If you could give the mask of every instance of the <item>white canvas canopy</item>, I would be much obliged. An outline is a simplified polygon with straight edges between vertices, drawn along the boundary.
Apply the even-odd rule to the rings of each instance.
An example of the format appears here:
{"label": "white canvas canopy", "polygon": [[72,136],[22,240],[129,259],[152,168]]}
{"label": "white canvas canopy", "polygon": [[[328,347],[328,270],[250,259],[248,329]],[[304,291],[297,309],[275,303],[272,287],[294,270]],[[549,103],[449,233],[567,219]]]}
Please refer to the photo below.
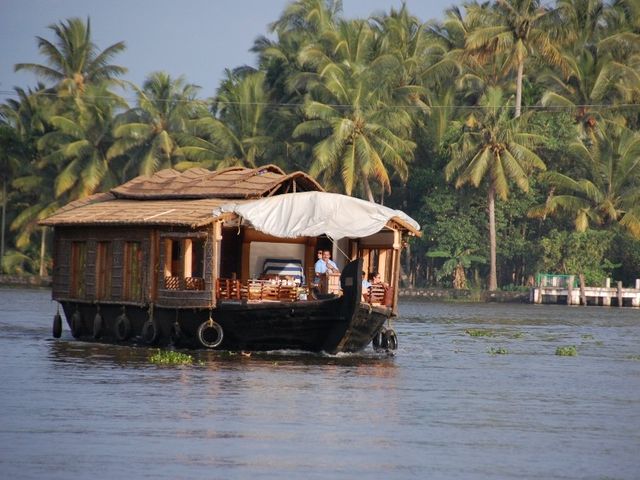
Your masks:
{"label": "white canvas canopy", "polygon": [[278,195],[253,201],[225,204],[213,210],[213,214],[216,218],[224,213],[234,213],[244,218],[257,230],[276,237],[293,238],[303,236],[317,236],[324,234],[335,240],[346,237],[355,238],[365,237],[381,231],[389,220],[395,220],[416,234],[420,228],[419,224],[403,212],[363,200],[339,194],[313,191]]}

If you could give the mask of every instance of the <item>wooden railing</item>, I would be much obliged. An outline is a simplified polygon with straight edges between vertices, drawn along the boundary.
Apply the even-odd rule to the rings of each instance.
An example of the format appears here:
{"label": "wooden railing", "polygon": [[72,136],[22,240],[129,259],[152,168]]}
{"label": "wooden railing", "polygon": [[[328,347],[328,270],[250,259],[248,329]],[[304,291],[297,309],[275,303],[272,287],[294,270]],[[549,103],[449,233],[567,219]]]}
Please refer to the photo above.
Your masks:
{"label": "wooden railing", "polygon": [[309,294],[307,288],[296,285],[291,282],[271,280],[250,280],[243,284],[240,280],[220,278],[216,280],[216,297],[219,299],[235,299],[267,301],[291,301],[307,299]]}
{"label": "wooden railing", "polygon": [[196,290],[201,291],[205,290],[205,282],[204,278],[198,277],[187,277],[183,278],[176,276],[164,276],[164,289],[169,290]]}

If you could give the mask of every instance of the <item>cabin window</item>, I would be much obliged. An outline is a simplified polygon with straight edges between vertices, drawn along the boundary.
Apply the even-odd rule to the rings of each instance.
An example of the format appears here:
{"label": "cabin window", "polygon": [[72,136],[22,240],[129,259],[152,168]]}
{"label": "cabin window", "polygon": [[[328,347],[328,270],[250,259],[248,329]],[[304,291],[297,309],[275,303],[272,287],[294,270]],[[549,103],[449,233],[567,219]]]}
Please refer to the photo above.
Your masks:
{"label": "cabin window", "polygon": [[97,300],[110,298],[111,294],[112,264],[112,242],[97,242],[96,259],[96,296]]}
{"label": "cabin window", "polygon": [[393,249],[373,248],[361,248],[359,254],[363,259],[363,267],[367,276],[371,273],[376,272],[380,273],[383,282],[389,284],[391,283],[391,277],[392,259]]}
{"label": "cabin window", "polygon": [[72,242],[71,249],[71,277],[70,285],[71,289],[70,293],[72,297],[79,298],[85,298],[85,276],[86,254],[86,242]]}
{"label": "cabin window", "polygon": [[140,242],[125,242],[124,251],[124,267],[123,296],[124,300],[133,301],[141,301],[142,295],[142,251]]}
{"label": "cabin window", "polygon": [[194,238],[184,238],[178,239],[164,238],[164,288],[172,290],[204,290],[204,259],[205,243],[204,239]]}

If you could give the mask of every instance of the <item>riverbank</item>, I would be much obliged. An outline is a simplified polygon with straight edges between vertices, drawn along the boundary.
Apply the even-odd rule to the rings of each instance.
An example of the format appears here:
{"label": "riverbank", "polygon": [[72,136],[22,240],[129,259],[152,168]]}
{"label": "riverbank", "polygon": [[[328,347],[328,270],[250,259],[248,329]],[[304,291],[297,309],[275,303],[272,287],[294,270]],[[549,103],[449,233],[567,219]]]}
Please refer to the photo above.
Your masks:
{"label": "riverbank", "polygon": [[413,289],[409,288],[400,288],[398,292],[399,297],[432,301],[476,302],[481,303],[487,303],[491,302],[502,303],[529,303],[529,291],[494,291],[472,290],[463,290],[436,288]]}
{"label": "riverbank", "polygon": [[[529,292],[497,291],[493,292],[477,290],[461,290],[438,288],[426,288],[422,289],[400,288],[398,293],[401,298],[407,298],[438,301],[480,302],[515,303],[529,303]],[[51,276],[42,277],[38,276],[18,275],[0,275],[0,286],[36,288],[45,288],[51,286]]]}
{"label": "riverbank", "polygon": [[0,286],[17,287],[34,287],[39,288],[46,287],[50,287],[52,281],[50,276],[44,276],[44,277],[29,275],[0,275]]}

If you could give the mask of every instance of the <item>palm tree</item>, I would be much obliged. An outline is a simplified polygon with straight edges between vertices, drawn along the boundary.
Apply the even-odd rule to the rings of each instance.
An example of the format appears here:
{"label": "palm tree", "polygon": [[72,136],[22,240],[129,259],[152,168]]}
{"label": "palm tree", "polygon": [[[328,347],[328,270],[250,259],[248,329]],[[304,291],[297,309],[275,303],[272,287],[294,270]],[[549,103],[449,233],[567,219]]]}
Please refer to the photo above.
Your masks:
{"label": "palm tree", "polygon": [[208,168],[218,168],[238,165],[253,168],[264,163],[277,163],[278,159],[272,152],[276,146],[269,132],[276,130],[270,115],[270,100],[266,89],[264,72],[232,72],[227,70],[227,76],[218,90],[214,103],[214,115],[201,117],[191,122],[193,134],[180,136],[181,152],[192,161],[178,163],[177,168],[193,167],[194,161]]}
{"label": "palm tree", "polygon": [[348,195],[359,189],[370,201],[374,201],[371,180],[376,181],[383,190],[390,191],[389,168],[404,182],[408,176],[408,166],[415,145],[410,139],[412,119],[407,110],[392,104],[392,92],[397,83],[400,64],[394,55],[375,56],[375,39],[373,30],[366,22],[360,21],[340,22],[330,47],[320,44],[309,45],[300,53],[300,63],[311,68],[314,73],[304,75],[304,83],[310,94],[304,105],[304,112],[307,119],[296,127],[292,136],[319,139],[313,149],[314,159],[310,168],[310,174],[321,178],[331,188],[339,188],[339,183]]}
{"label": "palm tree", "polygon": [[189,132],[189,121],[207,115],[205,103],[195,98],[199,87],[185,83],[183,76],[173,80],[166,72],[155,72],[150,75],[144,83],[142,89],[137,89],[137,106],[123,114],[119,119],[113,133],[116,140],[107,153],[108,160],[126,156],[127,160],[122,169],[124,177],[143,174],[150,175],[160,169],[172,167],[184,158],[178,140],[179,136]]}
{"label": "palm tree", "polygon": [[69,200],[81,198],[118,183],[109,167],[109,161],[106,154],[113,141],[112,136],[115,109],[127,107],[121,98],[109,92],[104,84],[99,86],[86,86],[86,96],[74,99],[75,109],[63,115],[52,115],[49,120],[54,129],[40,138],[37,147],[46,154],[43,161],[55,166],[57,172],[54,183],[55,187],[54,193],[56,198],[65,197]]}
{"label": "palm tree", "polygon": [[562,212],[566,212],[574,218],[575,229],[580,232],[587,230],[590,225],[609,225],[616,222],[625,228],[636,238],[640,238],[640,133],[624,128],[611,126],[601,142],[586,144],[582,141],[577,141],[572,145],[571,153],[582,161],[584,166],[584,177],[575,179],[558,172],[548,172],[545,176],[554,189],[554,193],[549,196],[545,204],[533,209],[530,215],[542,217]]}
{"label": "palm tree", "polygon": [[[25,91],[16,87],[16,99],[10,99],[0,107],[0,116],[4,121],[4,125],[11,130],[9,142],[2,141],[6,169],[4,173],[10,175],[10,184],[7,176],[3,185],[4,193],[2,227],[3,234],[2,251],[6,253],[4,246],[5,209],[10,196],[12,200],[12,210],[27,220],[21,222],[15,227],[15,218],[10,229],[20,231],[14,242],[19,249],[25,249],[30,245],[32,235],[37,229],[37,214],[54,201],[50,186],[55,172],[50,166],[44,166],[42,155],[37,148],[37,140],[52,129],[49,119],[54,109],[54,100],[46,94],[44,85],[39,84],[36,89]],[[45,227],[41,227],[40,274],[44,275],[44,261]],[[2,264],[9,269],[12,260],[6,255]],[[12,258],[23,258],[24,254],[20,252],[12,252]],[[12,187],[12,193],[5,192],[8,185]],[[36,215],[29,215],[34,211]]]}
{"label": "palm tree", "polygon": [[505,55],[502,65],[503,75],[516,69],[516,92],[515,117],[519,117],[521,113],[523,76],[525,63],[534,50],[545,60],[554,65],[563,63],[563,58],[550,30],[555,12],[542,6],[540,0],[497,0],[494,8],[489,9],[477,4],[473,4],[468,7],[468,14],[480,18],[481,26],[470,32],[466,40],[466,48],[480,59],[482,63],[495,59],[497,55]]}
{"label": "palm tree", "polygon": [[509,181],[514,182],[522,191],[527,191],[529,186],[528,177],[534,169],[546,169],[543,162],[531,149],[542,140],[539,136],[523,132],[520,123],[517,119],[509,119],[509,105],[505,104],[503,91],[498,88],[490,88],[481,100],[477,117],[471,117],[463,129],[459,139],[452,149],[452,159],[445,168],[445,175],[448,181],[456,177],[455,185],[456,189],[468,183],[477,188],[484,183],[487,187],[487,194],[489,225],[490,263],[489,290],[497,289],[496,249],[495,204],[496,194],[503,200],[509,196]]}
{"label": "palm tree", "polygon": [[570,26],[567,30],[569,45],[563,52],[565,72],[551,71],[541,76],[541,81],[547,85],[549,89],[542,98],[542,104],[546,106],[567,108],[573,111],[582,136],[595,142],[602,138],[606,128],[605,121],[617,121],[614,116],[619,116],[619,112],[598,108],[593,106],[633,103],[635,98],[640,98],[640,63],[639,52],[640,36],[613,25],[609,25],[612,11],[599,0],[564,0],[559,3],[559,10],[564,23]]}
{"label": "palm tree", "polygon": [[452,284],[454,289],[467,289],[467,283],[466,270],[470,268],[473,263],[485,263],[487,259],[478,255],[474,255],[472,249],[464,249],[459,247],[452,253],[448,251],[440,250],[432,250],[426,253],[426,256],[430,258],[442,258],[446,259],[442,266],[438,276],[438,280],[448,276],[452,276]]}
{"label": "palm tree", "polygon": [[49,26],[56,38],[54,42],[41,37],[37,37],[39,50],[45,57],[48,65],[29,63],[20,63],[15,65],[15,71],[23,70],[32,71],[39,77],[55,82],[55,88],[62,95],[77,95],[83,93],[87,85],[105,82],[114,82],[117,77],[127,72],[126,68],[110,64],[111,58],[124,50],[125,46],[124,42],[118,42],[101,51],[96,46],[91,39],[90,18],[85,22],[78,18],[71,18],[64,22]]}

